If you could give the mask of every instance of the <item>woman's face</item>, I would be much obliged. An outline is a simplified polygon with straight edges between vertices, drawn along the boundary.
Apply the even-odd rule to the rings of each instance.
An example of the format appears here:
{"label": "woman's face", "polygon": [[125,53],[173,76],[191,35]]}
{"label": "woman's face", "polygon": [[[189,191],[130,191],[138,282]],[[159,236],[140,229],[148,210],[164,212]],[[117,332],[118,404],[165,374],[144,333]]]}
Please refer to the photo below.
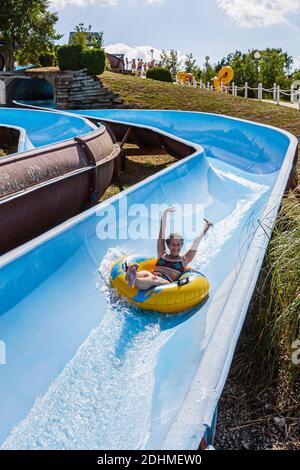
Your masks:
{"label": "woman's face", "polygon": [[179,256],[182,246],[182,241],[179,239],[171,239],[170,242],[170,255],[174,257]]}

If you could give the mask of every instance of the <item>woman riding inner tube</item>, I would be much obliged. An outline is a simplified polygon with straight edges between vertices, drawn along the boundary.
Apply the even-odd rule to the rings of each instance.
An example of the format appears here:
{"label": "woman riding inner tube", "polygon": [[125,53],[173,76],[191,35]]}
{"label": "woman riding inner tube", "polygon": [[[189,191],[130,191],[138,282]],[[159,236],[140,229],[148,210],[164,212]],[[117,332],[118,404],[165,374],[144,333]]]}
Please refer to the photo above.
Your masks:
{"label": "woman riding inner tube", "polygon": [[157,243],[157,258],[141,257],[122,258],[112,267],[111,276],[113,286],[132,303],[144,309],[159,311],[165,313],[173,313],[185,310],[198,304],[208,296],[209,284],[206,278],[200,273],[191,269],[188,265],[195,257],[200,243],[205,234],[213,224],[205,219],[205,227],[196,238],[187,252],[181,256],[180,252],[183,245],[183,238],[176,234],[172,234],[165,240],[165,230],[168,213],[176,210],[172,207],[164,211],[161,222],[160,231]]}

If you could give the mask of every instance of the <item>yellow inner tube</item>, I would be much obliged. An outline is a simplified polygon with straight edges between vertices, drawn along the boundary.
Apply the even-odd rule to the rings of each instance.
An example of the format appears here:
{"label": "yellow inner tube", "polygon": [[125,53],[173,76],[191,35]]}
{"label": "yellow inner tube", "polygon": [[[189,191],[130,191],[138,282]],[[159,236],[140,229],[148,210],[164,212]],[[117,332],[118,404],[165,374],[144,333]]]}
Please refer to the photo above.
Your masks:
{"label": "yellow inner tube", "polygon": [[153,272],[158,258],[153,257],[137,256],[124,257],[115,262],[111,269],[111,279],[113,287],[123,296],[127,298],[129,302],[142,309],[157,311],[163,313],[177,313],[192,308],[207,298],[210,286],[208,280],[203,274],[188,267],[177,282],[172,283],[165,285],[153,287],[147,290],[140,290],[135,287],[129,287],[125,277],[126,273],[125,266],[135,263],[138,263],[138,271],[145,270]]}

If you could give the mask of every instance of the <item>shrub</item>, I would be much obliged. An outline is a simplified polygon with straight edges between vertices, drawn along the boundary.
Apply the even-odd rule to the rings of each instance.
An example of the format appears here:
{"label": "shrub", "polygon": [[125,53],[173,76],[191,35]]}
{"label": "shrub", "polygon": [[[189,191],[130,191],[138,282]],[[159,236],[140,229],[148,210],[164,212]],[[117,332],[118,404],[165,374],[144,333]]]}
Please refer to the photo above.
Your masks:
{"label": "shrub", "polygon": [[172,76],[170,72],[167,68],[155,67],[150,69],[149,69],[146,74],[146,77],[152,79],[165,82],[173,82]]}
{"label": "shrub", "polygon": [[83,50],[81,44],[71,44],[69,45],[64,45],[59,48],[57,54],[58,65],[61,70],[78,70],[83,68],[82,59]]}
{"label": "shrub", "polygon": [[45,52],[39,55],[39,62],[42,67],[50,67],[56,65],[56,57],[54,53],[52,52]]}
{"label": "shrub", "polygon": [[83,67],[87,69],[87,72],[91,75],[99,75],[103,73],[105,69],[106,60],[106,56],[104,50],[102,49],[94,48],[92,49],[85,49],[82,54],[82,63]]}

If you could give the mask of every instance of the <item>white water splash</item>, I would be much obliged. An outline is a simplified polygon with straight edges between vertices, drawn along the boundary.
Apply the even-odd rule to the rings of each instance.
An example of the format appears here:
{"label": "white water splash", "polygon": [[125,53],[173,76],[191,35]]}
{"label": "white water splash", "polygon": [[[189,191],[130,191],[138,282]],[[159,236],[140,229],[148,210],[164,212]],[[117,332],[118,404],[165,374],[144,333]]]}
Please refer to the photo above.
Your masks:
{"label": "white water splash", "polygon": [[207,270],[212,260],[216,259],[217,255],[227,241],[231,238],[233,234],[242,222],[242,220],[248,212],[265,192],[269,190],[269,186],[252,181],[233,174],[232,173],[214,169],[223,177],[230,179],[247,188],[246,194],[238,200],[232,212],[226,217],[214,225],[214,228],[209,231],[205,238],[205,242],[201,244],[196,257],[193,263],[194,269]]}
{"label": "white water splash", "polygon": [[100,269],[105,281],[101,283],[102,293],[108,298],[108,308],[101,324],[91,332],[74,357],[52,384],[44,396],[39,398],[24,420],[16,426],[3,444],[2,449],[108,449],[141,448],[148,437],[152,404],[152,398],[155,379],[154,374],[158,353],[167,340],[172,336],[172,329],[161,329],[161,318],[154,314],[144,314],[125,304],[122,300],[118,300],[106,283],[109,278],[110,267],[113,261],[123,254],[115,249],[109,251],[102,263]]}

